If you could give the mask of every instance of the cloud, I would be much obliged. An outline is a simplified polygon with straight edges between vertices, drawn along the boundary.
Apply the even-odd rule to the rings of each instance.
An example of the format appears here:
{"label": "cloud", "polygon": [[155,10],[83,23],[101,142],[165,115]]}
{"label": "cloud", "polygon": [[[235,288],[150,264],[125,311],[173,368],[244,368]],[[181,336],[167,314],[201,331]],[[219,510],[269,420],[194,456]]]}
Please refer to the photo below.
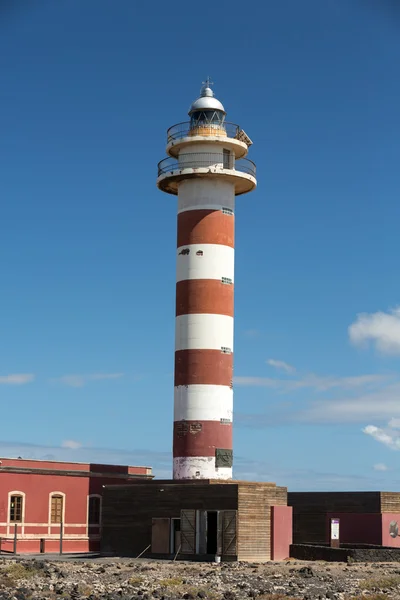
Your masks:
{"label": "cloud", "polygon": [[53,382],[72,387],[82,387],[91,381],[108,380],[118,379],[122,377],[124,373],[100,373],[96,374],[79,375],[77,374],[67,375],[51,380]]}
{"label": "cloud", "polygon": [[363,429],[363,433],[372,437],[376,441],[380,443],[393,450],[400,450],[400,431],[392,429],[388,426],[387,428],[380,428],[374,425],[369,425]]}
{"label": "cloud", "polygon": [[357,346],[367,346],[370,341],[374,344],[378,352],[383,354],[394,355],[400,354],[400,306],[387,312],[366,313],[359,314],[355,322],[349,326],[348,332],[351,343]]}
{"label": "cloud", "polygon": [[61,447],[63,448],[67,448],[75,450],[78,449],[82,448],[82,444],[79,442],[72,440],[66,440],[62,442]]}
{"label": "cloud", "polygon": [[280,369],[290,374],[295,372],[296,370],[294,367],[283,361],[274,359],[269,359],[265,362],[267,362],[267,364],[279,370]]}
{"label": "cloud", "polygon": [[70,439],[57,446],[52,446],[16,441],[0,441],[0,457],[16,457],[20,456],[25,459],[38,460],[48,460],[70,462],[78,462],[100,464],[128,465],[154,467],[155,474],[159,477],[172,478],[172,459],[171,452],[160,452],[147,449],[134,449],[129,450],[114,448],[97,447],[87,446],[83,444],[78,448],[69,446]]}
{"label": "cloud", "polygon": [[373,466],[373,467],[375,471],[377,471],[384,472],[389,470],[389,468],[383,463],[378,463]]}
{"label": "cloud", "polygon": [[23,385],[32,382],[35,378],[35,374],[12,374],[4,376],[0,376],[0,384],[7,385]]}
{"label": "cloud", "polygon": [[267,409],[266,413],[241,413],[239,409],[235,414],[235,422],[241,426],[259,429],[286,423],[319,424],[325,423],[330,424],[356,423],[362,425],[367,421],[380,423],[390,421],[391,430],[400,434],[400,380],[393,381],[393,376],[363,376],[352,378],[342,378],[341,387],[331,388],[327,386],[305,391],[319,394],[313,397],[308,397],[303,392],[300,397],[290,396],[290,404],[282,402],[281,395],[274,397],[270,393],[266,399]]}
{"label": "cloud", "polygon": [[234,384],[241,386],[253,386],[274,388],[283,392],[290,392],[304,388],[309,388],[320,392],[329,390],[333,388],[352,389],[378,384],[386,380],[392,376],[376,374],[347,377],[323,376],[318,376],[314,374],[310,374],[299,378],[291,380],[259,377],[243,376],[234,377]]}
{"label": "cloud", "polygon": [[[26,459],[49,460],[70,462],[77,461],[85,463],[131,465],[152,467],[154,476],[160,479],[172,479],[172,458],[171,451],[153,451],[149,449],[138,449],[124,450],[116,448],[108,448],[83,446],[77,449],[73,449],[60,446],[51,446],[32,444],[25,442],[9,442],[0,440],[0,456],[16,457],[20,456]],[[253,459],[235,454],[234,461],[234,478],[251,481],[271,481],[281,485],[288,486],[291,491],[296,491],[318,490],[318,491],[343,489],[350,490],[381,489],[381,483],[375,479],[368,479],[357,474],[345,475],[338,473],[315,471],[311,469],[285,468],[279,466],[276,460],[266,461]]]}

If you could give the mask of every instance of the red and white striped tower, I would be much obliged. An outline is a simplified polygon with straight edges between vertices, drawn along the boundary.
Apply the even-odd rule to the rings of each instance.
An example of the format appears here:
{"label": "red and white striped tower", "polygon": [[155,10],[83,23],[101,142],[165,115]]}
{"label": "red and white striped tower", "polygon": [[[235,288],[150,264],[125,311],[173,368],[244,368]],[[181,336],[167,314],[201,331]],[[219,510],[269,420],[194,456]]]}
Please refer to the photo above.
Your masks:
{"label": "red and white striped tower", "polygon": [[225,107],[215,98],[208,79],[201,89],[201,95],[189,108],[190,121],[173,126],[168,131],[166,152],[170,156],[159,163],[157,185],[163,191],[178,196],[175,359],[174,429],[173,440],[173,479],[232,479],[233,353],[234,311],[234,231],[235,197],[256,188],[255,164],[245,158],[252,142],[239,126],[225,121]]}

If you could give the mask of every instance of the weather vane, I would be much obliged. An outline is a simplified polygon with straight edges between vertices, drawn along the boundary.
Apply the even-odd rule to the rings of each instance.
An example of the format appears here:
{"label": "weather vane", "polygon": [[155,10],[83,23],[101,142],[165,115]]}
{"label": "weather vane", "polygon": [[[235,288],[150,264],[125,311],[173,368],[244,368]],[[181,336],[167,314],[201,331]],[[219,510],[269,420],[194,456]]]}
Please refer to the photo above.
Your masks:
{"label": "weather vane", "polygon": [[214,84],[214,81],[213,83],[208,75],[207,80],[202,82],[202,85],[206,87],[209,87]]}

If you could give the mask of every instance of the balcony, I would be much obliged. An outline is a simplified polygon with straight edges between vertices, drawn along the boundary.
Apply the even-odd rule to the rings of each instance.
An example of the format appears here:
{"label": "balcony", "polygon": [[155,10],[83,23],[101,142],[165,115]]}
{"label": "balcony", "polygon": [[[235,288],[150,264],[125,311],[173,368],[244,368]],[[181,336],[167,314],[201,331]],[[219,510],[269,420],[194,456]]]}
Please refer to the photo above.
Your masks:
{"label": "balcony", "polygon": [[157,185],[162,190],[175,195],[178,193],[178,185],[180,181],[194,177],[206,177],[215,176],[233,182],[235,186],[235,194],[238,195],[249,192],[256,187],[256,166],[251,160],[245,159],[236,160],[233,154],[226,154],[222,152],[208,153],[203,152],[195,153],[180,154],[178,159],[171,157],[165,159],[159,162],[158,167],[158,174]]}
{"label": "balcony", "polygon": [[222,143],[230,148],[235,154],[236,158],[241,158],[247,154],[249,148],[252,144],[251,140],[240,126],[229,122],[219,123],[200,123],[194,126],[190,121],[177,124],[168,129],[167,134],[167,153],[176,158],[181,150],[186,146],[195,142],[216,142]]}

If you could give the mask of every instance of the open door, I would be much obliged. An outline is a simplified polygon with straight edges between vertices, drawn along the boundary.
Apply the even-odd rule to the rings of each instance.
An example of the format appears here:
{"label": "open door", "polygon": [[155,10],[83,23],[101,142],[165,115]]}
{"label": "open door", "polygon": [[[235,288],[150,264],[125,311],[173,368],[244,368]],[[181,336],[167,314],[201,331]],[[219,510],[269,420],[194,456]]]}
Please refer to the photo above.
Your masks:
{"label": "open door", "polygon": [[196,550],[196,510],[189,509],[181,510],[181,554],[195,554]]}

